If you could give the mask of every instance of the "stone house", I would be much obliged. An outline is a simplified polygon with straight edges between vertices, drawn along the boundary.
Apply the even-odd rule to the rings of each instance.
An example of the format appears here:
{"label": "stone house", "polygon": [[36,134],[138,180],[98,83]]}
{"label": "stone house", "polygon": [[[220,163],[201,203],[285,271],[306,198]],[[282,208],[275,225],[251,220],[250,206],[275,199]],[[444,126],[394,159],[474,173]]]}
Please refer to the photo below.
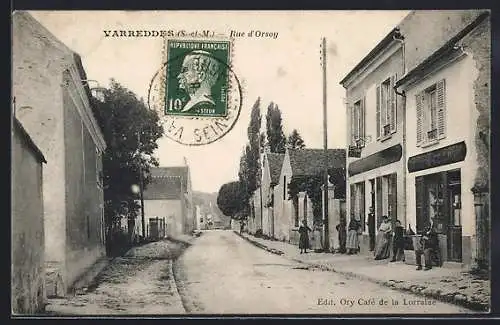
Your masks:
{"label": "stone house", "polygon": [[12,36],[12,55],[13,96],[16,101],[16,116],[41,150],[49,162],[44,170],[43,177],[43,190],[45,241],[45,259],[48,277],[47,295],[64,294],[84,272],[105,254],[104,216],[102,180],[102,153],[106,147],[102,134],[92,112],[89,99],[91,95],[84,69],[79,55],[74,52],[56,38],[27,12],[18,11],[13,14]]}
{"label": "stone house", "polygon": [[[144,208],[146,228],[146,236],[154,232],[156,219],[164,220],[166,227],[166,235],[173,236],[184,234],[190,234],[195,228],[196,221],[195,216],[196,211],[193,205],[193,193],[191,183],[190,172],[188,166],[176,166],[174,167],[159,167],[151,168],[151,181],[146,187],[144,191]],[[142,227],[138,227],[141,234],[142,232]]]}
{"label": "stone house", "polygon": [[[420,233],[426,223],[432,221],[440,235],[441,255],[444,262],[455,263],[468,267],[472,265],[485,267],[489,265],[489,224],[489,174],[490,100],[491,30],[489,12],[478,10],[455,10],[451,11],[415,11],[402,21],[400,27],[405,39],[405,74],[396,82],[397,89],[406,97],[406,158],[407,174],[406,187],[407,221]],[[433,35],[428,40],[425,35]]]}
{"label": "stone house", "polygon": [[[323,149],[291,149],[287,148],[283,158],[279,181],[274,187],[274,219],[273,228],[276,239],[284,241],[296,243],[298,236],[297,230],[300,225],[300,220],[306,220],[309,226],[313,226],[313,205],[310,198],[305,195],[297,195],[290,198],[289,191],[289,187],[292,181],[298,177],[305,178],[318,176],[323,172],[325,164],[324,153]],[[328,169],[345,168],[346,158],[344,149],[328,149]],[[299,211],[304,211],[302,215]]]}
{"label": "stone house", "polygon": [[384,215],[389,216],[393,222],[398,219],[406,226],[405,176],[404,161],[404,100],[393,91],[396,80],[403,75],[403,38],[398,28],[394,28],[352,69],[340,83],[346,89],[347,133],[348,144],[350,148],[347,160],[347,190],[346,202],[348,223],[351,217],[357,217],[361,220],[363,233],[360,237],[361,252],[366,254],[375,249],[375,237]]}
{"label": "stone house", "polygon": [[43,179],[42,173],[43,165],[46,161],[40,150],[17,119],[13,117],[12,133],[11,170],[11,191],[12,195],[11,236],[12,247],[11,252],[11,305],[13,314],[33,314],[44,310],[46,295],[45,287],[44,244]]}

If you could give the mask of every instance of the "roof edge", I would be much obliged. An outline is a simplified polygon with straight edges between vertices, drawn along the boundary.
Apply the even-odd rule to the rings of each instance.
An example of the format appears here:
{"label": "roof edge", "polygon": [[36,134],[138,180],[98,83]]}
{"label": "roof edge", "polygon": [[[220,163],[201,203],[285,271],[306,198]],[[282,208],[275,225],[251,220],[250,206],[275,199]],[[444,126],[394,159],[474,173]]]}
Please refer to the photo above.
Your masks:
{"label": "roof edge", "polygon": [[44,163],[48,163],[47,162],[42,152],[38,146],[35,143],[20,121],[14,116],[13,119],[13,126],[21,135],[25,141],[27,145],[31,148],[39,160],[40,161]]}
{"label": "roof edge", "polygon": [[366,55],[339,83],[343,86],[354,74],[365,66],[368,65],[369,61],[376,57],[376,55],[380,53],[385,47],[392,43],[395,37],[403,37],[400,32],[399,27],[395,27]]}
{"label": "roof edge", "polygon": [[466,26],[461,30],[453,37],[449,40],[442,46],[423,61],[411,70],[404,75],[401,79],[397,80],[394,87],[396,88],[408,83],[410,80],[418,75],[418,73],[428,68],[438,61],[441,57],[453,51],[456,44],[480,24],[488,17],[490,16],[490,11],[484,11],[475,19],[470,24]]}

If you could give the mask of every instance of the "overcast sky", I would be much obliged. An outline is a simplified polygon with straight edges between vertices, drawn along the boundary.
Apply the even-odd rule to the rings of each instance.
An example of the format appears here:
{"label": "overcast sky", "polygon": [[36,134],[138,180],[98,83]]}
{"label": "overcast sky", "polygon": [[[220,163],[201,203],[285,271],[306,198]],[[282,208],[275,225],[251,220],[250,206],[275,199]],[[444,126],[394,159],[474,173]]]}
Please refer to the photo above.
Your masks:
{"label": "overcast sky", "polygon": [[322,76],[320,64],[320,51],[321,37],[326,36],[329,50],[327,59],[328,103],[328,148],[344,148],[346,144],[345,125],[346,121],[344,101],[345,92],[339,81],[396,25],[407,15],[408,11],[301,11],[226,12],[146,11],[55,11],[49,12],[39,11],[30,13],[59,39],[81,56],[88,78],[97,80],[102,86],[108,86],[110,77],[115,79],[141,97],[147,98],[149,83],[161,64],[162,41],[159,37],[139,38],[105,38],[104,30],[209,30],[229,35],[231,30],[245,32],[251,30],[278,33],[277,39],[240,37],[234,41],[233,69],[243,86],[243,103],[240,117],[235,126],[227,135],[214,143],[198,147],[190,147],[179,144],[165,137],[159,141],[158,157],[162,166],[181,165],[185,156],[190,166],[194,190],[216,193],[222,184],[237,179],[240,155],[247,140],[246,131],[249,122],[250,108],[260,95],[263,120],[268,103],[272,101],[281,109],[286,134],[296,127],[309,148],[323,148],[322,120]]}

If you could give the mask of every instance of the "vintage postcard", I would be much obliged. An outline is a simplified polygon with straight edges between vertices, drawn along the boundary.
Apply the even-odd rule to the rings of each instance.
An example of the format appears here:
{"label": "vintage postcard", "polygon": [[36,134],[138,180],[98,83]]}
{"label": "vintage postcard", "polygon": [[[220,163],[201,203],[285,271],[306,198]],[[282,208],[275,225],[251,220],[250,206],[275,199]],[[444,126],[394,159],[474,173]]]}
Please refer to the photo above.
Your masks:
{"label": "vintage postcard", "polygon": [[334,11],[16,11],[12,13],[12,222],[11,315],[34,317],[227,315],[254,316],[376,314],[420,315],[489,313],[490,309],[490,193],[491,27],[489,10]]}

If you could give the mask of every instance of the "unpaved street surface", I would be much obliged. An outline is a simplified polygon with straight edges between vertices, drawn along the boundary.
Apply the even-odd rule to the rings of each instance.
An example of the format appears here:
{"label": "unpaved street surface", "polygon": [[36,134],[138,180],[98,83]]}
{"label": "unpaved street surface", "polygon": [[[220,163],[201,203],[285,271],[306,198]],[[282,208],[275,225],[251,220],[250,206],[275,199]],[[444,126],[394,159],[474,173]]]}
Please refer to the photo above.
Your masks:
{"label": "unpaved street surface", "polygon": [[304,265],[270,253],[254,246],[230,231],[207,231],[188,248],[175,264],[177,284],[187,311],[191,313],[228,314],[309,314],[369,313],[404,314],[410,313],[427,314],[456,313],[473,313],[468,310],[460,307],[398,291],[369,282],[331,272],[309,269]]}
{"label": "unpaved street surface", "polygon": [[97,277],[94,282],[85,292],[63,299],[50,299],[47,308],[47,313],[59,315],[130,315],[181,314],[185,312],[176,288],[172,270],[172,260],[180,254],[183,248],[181,244],[164,241],[160,241],[133,248],[123,257],[115,258]]}

